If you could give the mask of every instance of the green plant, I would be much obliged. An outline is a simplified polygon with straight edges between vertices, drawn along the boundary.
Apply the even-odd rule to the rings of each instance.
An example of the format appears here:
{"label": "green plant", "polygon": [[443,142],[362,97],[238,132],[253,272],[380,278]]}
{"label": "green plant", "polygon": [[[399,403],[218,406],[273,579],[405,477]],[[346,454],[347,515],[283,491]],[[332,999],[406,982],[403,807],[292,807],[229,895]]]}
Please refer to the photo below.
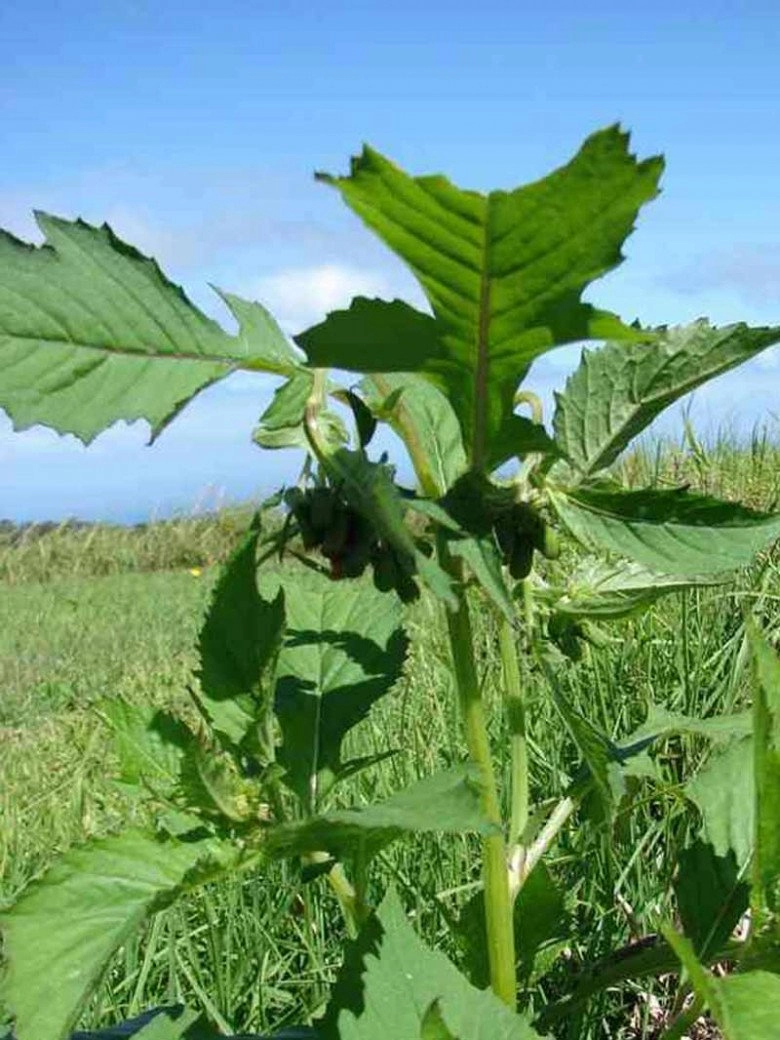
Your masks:
{"label": "green plant", "polygon": [[[3,986],[21,1040],[60,1040],[72,1028],[113,953],[145,919],[197,886],[283,858],[300,863],[302,884],[329,883],[339,902],[351,938],[329,1006],[315,1027],[320,1037],[476,1040],[576,1034],[578,1013],[592,996],[623,980],[681,970],[666,1040],[679,1036],[706,1006],[731,1040],[768,1037],[778,986],[777,898],[780,875],[780,665],[764,638],[748,624],[743,643],[755,661],[753,712],[694,718],[654,710],[640,729],[617,743],[569,702],[565,679],[580,659],[610,642],[608,625],[675,591],[722,582],[780,536],[780,517],[675,487],[625,488],[610,467],[659,413],[687,392],[780,341],[780,329],[708,325],[646,329],[581,301],[586,286],[615,266],[640,206],[655,195],[661,160],[635,161],[625,135],[614,127],[590,137],[569,164],[535,184],[486,196],[460,190],[441,177],[412,178],[367,147],[346,178],[323,177],[416,274],[432,307],[429,315],[402,303],[360,298],[294,339],[304,358],[260,305],[222,293],[240,328],[234,337],[200,313],[154,264],[104,228],[39,215],[45,247],[0,237],[0,402],[19,429],[39,421],[88,441],[115,420],[145,418],[156,436],[198,390],[240,368],[284,377],[253,438],[264,448],[297,447],[307,454],[300,481],[271,502],[288,510],[284,527],[265,532],[259,515],[223,570],[198,640],[199,668],[189,718],[106,699],[100,710],[115,736],[124,787],[148,806],[149,824],[76,848],[24,892],[3,918],[8,961]],[[684,789],[701,816],[701,834],[680,852],[674,885],[679,927],[585,967],[563,992],[540,1002],[552,956],[566,940],[566,907],[544,858],[569,825],[607,831],[641,799],[664,800],[653,755],[678,736],[708,742],[712,756]],[[343,780],[375,767],[382,755],[348,757],[349,734],[401,675],[407,648],[401,605],[425,592],[443,604],[467,757],[374,805],[341,805]],[[377,901],[371,865],[391,842],[428,831],[478,834],[484,863],[481,888],[449,922],[469,977],[417,939],[393,890]],[[525,675],[539,673],[582,764],[543,805],[531,806]],[[511,771],[506,791],[499,786],[487,729],[471,610],[475,602],[497,613]],[[534,359],[553,346],[585,339],[608,341],[583,359],[556,401],[552,435],[544,429],[539,400],[522,383]],[[400,488],[387,460],[371,461],[367,450],[379,421],[400,433],[417,477],[417,489]],[[149,1026],[156,1036],[209,1035],[186,1015]],[[725,959],[740,969],[723,980],[705,969]],[[342,386],[330,370],[361,372],[359,385]],[[588,550],[575,566],[563,534]],[[292,558],[286,570],[263,568],[273,557]],[[731,935],[749,908],[747,939]],[[516,458],[512,477],[496,472]]]}

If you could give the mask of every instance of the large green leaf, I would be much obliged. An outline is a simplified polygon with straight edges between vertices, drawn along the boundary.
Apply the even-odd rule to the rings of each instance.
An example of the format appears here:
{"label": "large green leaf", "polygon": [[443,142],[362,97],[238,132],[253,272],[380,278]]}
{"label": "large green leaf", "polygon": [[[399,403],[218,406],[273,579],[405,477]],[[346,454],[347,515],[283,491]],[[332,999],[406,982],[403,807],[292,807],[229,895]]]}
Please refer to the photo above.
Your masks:
{"label": "large green leaf", "polygon": [[680,917],[685,934],[690,940],[698,957],[705,961],[710,960],[730,936],[748,906],[749,898],[749,885],[737,869],[736,858],[732,852],[725,856],[717,856],[711,845],[698,841],[681,851],[678,860],[678,871],[674,886]]}
{"label": "large green leaf", "polygon": [[199,686],[196,697],[215,731],[230,744],[237,746],[245,739],[253,725],[255,744],[259,741],[266,756],[270,755],[270,739],[267,734],[271,710],[270,692],[263,688],[264,675],[279,646],[285,619],[284,596],[280,590],[274,599],[264,599],[258,592],[256,554],[260,532],[259,523],[255,523],[243,542],[233,553],[220,574],[199,638]]}
{"label": "large green leaf", "polygon": [[723,1031],[724,1040],[776,1040],[778,1028],[778,1009],[780,1005],[780,975],[764,971],[752,971],[744,974],[735,974],[713,980],[713,985],[719,997],[714,1013],[717,1021]]}
{"label": "large green leaf", "polygon": [[260,305],[225,296],[240,323],[242,332],[235,338],[199,311],[152,261],[116,237],[107,224],[99,228],[38,213],[37,221],[47,240],[40,248],[23,243],[6,232],[0,232],[0,403],[19,430],[40,422],[88,441],[117,420],[147,419],[155,436],[196,392],[240,367],[272,372],[285,371],[296,356],[276,323]]}
{"label": "large green leaf", "polygon": [[397,897],[391,891],[348,951],[344,965],[334,988],[322,1031],[324,1040],[387,1040],[393,1038],[414,1040],[421,1036],[421,1028],[434,1002],[451,1035],[460,1040],[538,1040],[538,1035],[525,1017],[513,1013],[489,991],[474,989],[443,954],[425,947],[408,922]]}
{"label": "large green leaf", "polygon": [[626,556],[653,570],[669,574],[691,576],[720,574],[748,565],[756,554],[780,536],[780,514],[765,514],[681,489],[629,491],[618,490],[610,486],[554,491],[551,497],[556,511],[573,536],[585,545]]}
{"label": "large green leaf", "polygon": [[441,497],[465,470],[467,466],[462,434],[456,415],[444,394],[430,382],[414,373],[384,373],[367,376],[360,384],[372,410],[401,436],[408,447],[420,486],[424,494],[436,498]]}
{"label": "large green leaf", "polygon": [[579,368],[568,379],[564,393],[556,395],[557,404],[554,419],[556,442],[581,476],[589,476],[609,466],[638,433],[669,405],[698,386],[749,359],[780,339],[780,328],[751,328],[739,323],[718,330],[702,319],[688,326],[659,330],[659,337],[651,343],[611,343],[595,351],[584,350]]}
{"label": "large green leaf", "polygon": [[755,812],[755,786],[753,766],[753,739],[743,739],[732,743],[711,758],[699,772],[686,784],[685,793],[701,812],[704,834],[718,856],[726,856],[733,850],[739,869],[744,868],[754,850]]}
{"label": "large green leaf", "polygon": [[515,391],[535,357],[558,344],[590,338],[639,338],[616,318],[582,302],[584,288],[620,263],[622,243],[631,230],[640,205],[655,196],[662,165],[660,158],[638,163],[628,150],[628,137],[615,126],[589,137],[573,160],[543,179],[509,192],[496,190],[487,195],[461,190],[441,176],[410,177],[370,147],[354,160],[349,177],[320,177],[338,188],[348,205],[408,264],[419,279],[433,310],[432,318],[400,303],[361,300],[296,338],[313,364],[365,371],[422,371],[445,390],[464,430],[470,461],[481,469],[487,464],[491,445],[512,417]]}
{"label": "large green leaf", "polygon": [[493,833],[496,828],[485,819],[481,806],[481,794],[476,770],[468,766],[460,766],[436,773],[394,794],[381,803],[360,808],[339,809],[296,823],[281,825],[268,830],[264,846],[269,856],[280,857],[297,856],[308,852],[325,851],[338,860],[343,859],[358,847],[370,858],[383,847],[404,834],[429,832],[450,833],[475,832],[485,834]]}
{"label": "large green leaf", "polygon": [[401,606],[396,597],[380,593],[369,584],[335,583],[316,575],[299,578],[286,594],[287,630],[277,667],[276,710],[282,730],[282,742],[276,758],[286,771],[285,781],[313,811],[319,799],[348,764],[341,761],[341,744],[348,731],[367,715],[373,703],[391,688],[400,675],[408,643],[401,627]]}
{"label": "large green leaf", "polygon": [[591,558],[582,562],[569,577],[562,595],[554,600],[556,610],[574,618],[618,619],[640,612],[664,595],[709,582],[654,572],[635,562],[622,560],[607,562]]}
{"label": "large green leaf", "polygon": [[755,686],[753,698],[754,736],[755,819],[756,825],[754,876],[761,895],[771,911],[776,912],[780,906],[780,659],[752,624],[748,630],[755,668]]}
{"label": "large green leaf", "polygon": [[15,1015],[17,1040],[62,1040],[69,1034],[117,948],[153,913],[167,906],[184,892],[229,868],[232,854],[214,841],[163,844],[142,831],[129,831],[68,852],[43,878],[30,884],[13,907],[0,918],[8,961],[0,993]]}

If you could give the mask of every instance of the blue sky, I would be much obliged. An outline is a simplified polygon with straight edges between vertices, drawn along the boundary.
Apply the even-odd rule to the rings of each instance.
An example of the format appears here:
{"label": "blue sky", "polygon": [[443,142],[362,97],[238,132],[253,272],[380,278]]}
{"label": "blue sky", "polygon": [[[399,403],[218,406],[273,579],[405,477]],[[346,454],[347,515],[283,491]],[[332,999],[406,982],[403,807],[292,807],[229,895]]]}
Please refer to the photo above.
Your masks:
{"label": "blue sky", "polygon": [[[569,158],[589,132],[618,120],[632,131],[637,154],[666,153],[663,196],[644,209],[621,268],[591,288],[588,298],[648,323],[684,322],[705,314],[715,320],[780,325],[780,139],[778,135],[780,12],[775,0],[660,0],[652,5],[606,2],[427,2],[380,4],[320,0],[200,5],[173,0],[33,0],[0,6],[3,60],[0,72],[0,226],[37,241],[32,208],[111,224],[120,235],[157,258],[200,306],[228,321],[208,282],[262,300],[294,332],[360,293],[418,298],[412,278],[326,187],[313,183],[312,170],[342,171],[365,140],[414,173],[444,172],[463,187],[487,190],[533,180]],[[260,493],[295,475],[298,459],[287,453],[261,453],[249,445],[249,432],[275,385],[270,379],[238,375],[202,394],[150,449],[144,424],[116,425],[87,449],[40,427],[16,435],[0,412],[0,517],[139,519]],[[696,394],[693,414],[703,431],[725,422],[743,429],[780,411],[780,351],[773,350],[733,377]],[[548,396],[576,362],[578,350],[564,347],[539,363],[529,380]]]}

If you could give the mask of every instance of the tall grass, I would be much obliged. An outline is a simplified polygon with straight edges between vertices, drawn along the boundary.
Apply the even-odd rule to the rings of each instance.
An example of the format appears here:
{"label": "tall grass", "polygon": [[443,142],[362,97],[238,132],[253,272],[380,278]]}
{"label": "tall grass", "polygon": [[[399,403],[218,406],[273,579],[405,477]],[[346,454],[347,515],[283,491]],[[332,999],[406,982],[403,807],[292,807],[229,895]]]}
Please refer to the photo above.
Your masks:
{"label": "tall grass", "polygon": [[[187,570],[232,544],[239,519],[216,517],[192,527],[130,535],[118,529],[49,533],[57,547],[42,565],[30,537],[7,547],[0,598],[0,856],[3,894],[8,898],[67,845],[112,828],[135,809],[113,785],[105,735],[91,706],[98,697],[116,695],[182,706],[193,661],[192,642],[214,572],[195,577]],[[339,962],[343,930],[336,905],[321,881],[301,889],[294,868],[282,865],[265,873],[211,887],[161,916],[122,950],[86,1017],[90,1023],[116,1021],[151,1005],[183,1000],[202,1005],[226,1031],[263,1031],[312,1018],[320,1011]],[[743,707],[750,695],[740,609],[749,601],[773,637],[778,635],[779,559],[770,552],[728,589],[702,589],[671,597],[645,615],[616,625],[612,642],[560,677],[571,703],[616,740],[642,722],[651,703],[688,714],[709,715]],[[706,744],[689,739],[670,742],[660,759],[661,794],[641,787],[621,806],[617,828],[609,833],[571,824],[552,851],[549,866],[566,899],[576,938],[559,951],[551,978],[531,1001],[553,998],[580,964],[616,944],[651,933],[669,913],[677,851],[696,826],[696,816],[680,794],[680,781],[707,753]],[[378,798],[463,756],[444,627],[437,605],[425,598],[408,613],[412,650],[403,678],[350,738],[358,754],[395,749],[397,754],[355,778],[345,796],[354,802]],[[467,837],[399,843],[381,857],[374,883],[374,897],[391,881],[400,892],[425,937],[458,960],[464,954],[451,928],[461,907],[478,887],[478,847]],[[710,493],[743,499],[767,509],[778,499],[780,453],[767,439],[741,448],[724,437],[722,443],[667,445],[633,454],[618,470],[628,484],[687,482]],[[538,805],[559,793],[578,766],[578,754],[563,730],[539,674],[523,665],[529,709],[533,801]],[[655,1037],[654,999],[667,1000],[669,981],[628,984],[593,1002],[580,1018],[557,1029],[561,1040]],[[476,611],[477,638],[495,747],[506,750],[497,631],[489,612]],[[508,754],[499,749],[501,771],[508,776]],[[197,543],[190,556],[184,531]],[[123,566],[112,561],[112,538]]]}
{"label": "tall grass", "polygon": [[224,561],[248,525],[252,513],[250,509],[232,508],[212,513],[123,527],[119,525],[89,524],[69,521],[18,526],[6,521],[0,524],[0,582],[4,585],[43,582],[70,577],[87,577],[211,566]]}

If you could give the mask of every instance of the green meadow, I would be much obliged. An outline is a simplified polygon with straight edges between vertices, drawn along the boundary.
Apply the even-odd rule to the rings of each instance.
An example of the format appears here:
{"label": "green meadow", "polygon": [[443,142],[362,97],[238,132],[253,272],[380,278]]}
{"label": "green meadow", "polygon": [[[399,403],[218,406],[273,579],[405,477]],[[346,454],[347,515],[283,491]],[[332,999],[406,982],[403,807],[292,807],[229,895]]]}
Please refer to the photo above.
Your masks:
{"label": "green meadow", "polygon": [[[220,563],[235,545],[250,513],[236,510],[131,528],[101,526],[5,527],[0,534],[0,898],[10,900],[62,851],[144,812],[114,779],[115,761],[98,705],[108,697],[161,705],[187,715],[195,654],[192,646]],[[321,1011],[338,966],[344,926],[331,891],[319,879],[301,890],[295,867],[283,864],[205,890],[155,918],[147,930],[120,951],[84,1021],[88,1026],[116,1022],[154,1005],[182,1001],[202,1007],[225,1032],[260,1032],[310,1020]],[[571,703],[616,740],[641,724],[651,704],[703,718],[747,706],[751,689],[741,610],[747,602],[771,638],[777,635],[780,597],[780,553],[772,550],[731,586],[691,590],[667,597],[643,615],[611,625],[609,643],[586,654],[563,678]],[[564,990],[578,966],[618,946],[651,936],[671,912],[676,853],[697,828],[696,811],[681,795],[681,782],[708,752],[708,745],[694,737],[669,739],[658,759],[666,782],[648,798],[639,789],[611,831],[566,827],[547,860],[575,927],[564,944],[550,936],[543,955],[554,970],[545,977],[545,1002]],[[444,621],[439,606],[426,595],[407,611],[412,650],[401,681],[349,738],[355,753],[396,752],[346,785],[343,796],[353,802],[375,800],[464,757]],[[394,883],[423,936],[463,966],[468,956],[451,927],[460,908],[479,886],[479,842],[468,836],[398,842],[382,855],[375,888]],[[683,445],[662,444],[630,455],[619,470],[627,485],[686,483],[719,496],[769,509],[780,497],[780,452],[766,435],[742,446],[725,436],[706,449],[689,433]],[[620,982],[553,1029],[566,1040],[655,1037],[676,986],[672,966],[657,979]],[[533,801],[538,806],[573,775],[581,759],[562,727],[539,674],[527,671]],[[496,620],[484,605],[476,611],[478,655],[484,670],[491,731],[505,780],[509,768]]]}

